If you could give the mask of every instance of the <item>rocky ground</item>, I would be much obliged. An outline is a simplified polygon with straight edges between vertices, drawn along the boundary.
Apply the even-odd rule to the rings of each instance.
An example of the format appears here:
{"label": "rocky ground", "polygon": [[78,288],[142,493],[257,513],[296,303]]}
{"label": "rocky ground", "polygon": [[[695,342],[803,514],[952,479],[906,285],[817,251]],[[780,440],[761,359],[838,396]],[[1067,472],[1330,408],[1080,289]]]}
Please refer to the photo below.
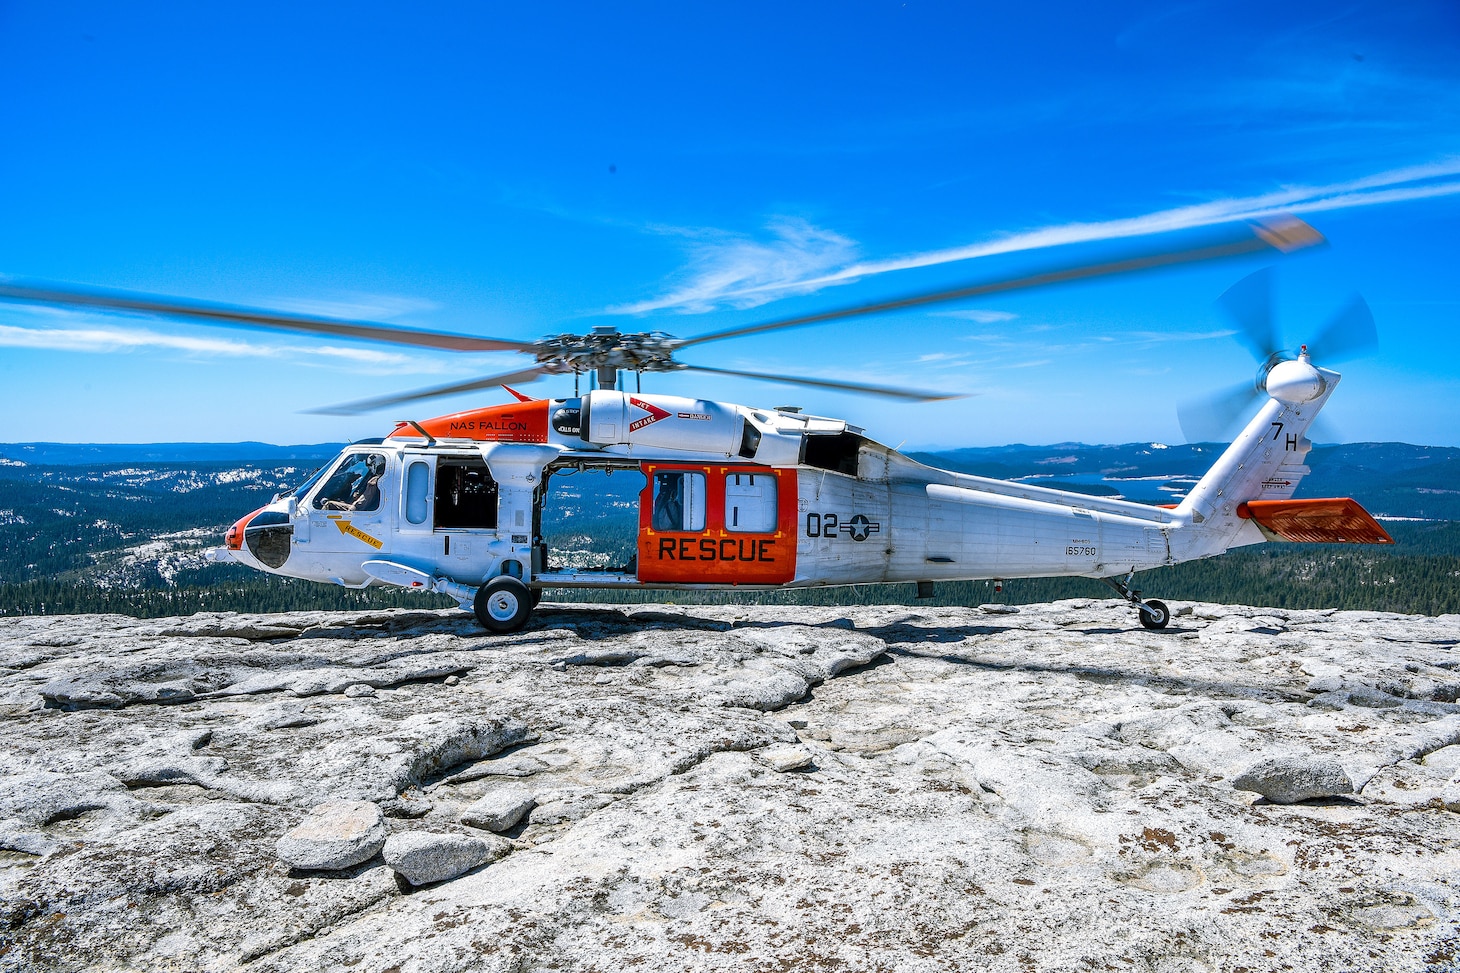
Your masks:
{"label": "rocky ground", "polygon": [[[0,619],[0,969],[355,970],[359,971],[707,969],[1030,970],[1449,970],[1460,964],[1460,619],[1196,606],[1164,632],[1145,632],[1118,602],[1066,602],[1017,610],[542,606],[525,632],[493,639],[458,612],[311,613],[146,620],[109,616]],[[336,819],[372,819],[374,857],[339,871],[298,869],[279,857],[319,829],[315,805],[350,801]],[[477,864],[453,879],[413,888],[400,874],[436,875],[435,835]],[[1267,773],[1285,787],[1315,782],[1326,795],[1287,805],[1240,788]]]}

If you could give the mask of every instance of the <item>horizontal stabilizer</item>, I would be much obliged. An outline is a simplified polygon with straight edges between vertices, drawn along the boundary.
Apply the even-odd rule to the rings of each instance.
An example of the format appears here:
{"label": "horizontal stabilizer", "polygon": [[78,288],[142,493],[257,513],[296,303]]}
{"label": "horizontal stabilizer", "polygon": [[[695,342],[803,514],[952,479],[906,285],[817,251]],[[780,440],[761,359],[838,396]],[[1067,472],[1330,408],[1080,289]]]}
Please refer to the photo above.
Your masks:
{"label": "horizontal stabilizer", "polygon": [[1377,521],[1356,501],[1350,498],[1328,498],[1322,499],[1254,500],[1240,505],[1237,512],[1242,518],[1253,520],[1270,539],[1294,542],[1329,543],[1393,544],[1393,539]]}

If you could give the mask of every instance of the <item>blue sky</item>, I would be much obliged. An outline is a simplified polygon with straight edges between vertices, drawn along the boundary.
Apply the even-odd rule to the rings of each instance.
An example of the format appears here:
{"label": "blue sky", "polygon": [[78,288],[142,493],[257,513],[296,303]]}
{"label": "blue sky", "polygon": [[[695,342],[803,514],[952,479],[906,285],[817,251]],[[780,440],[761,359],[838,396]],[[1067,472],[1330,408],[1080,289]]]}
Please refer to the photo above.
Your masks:
{"label": "blue sky", "polygon": [[[1,3],[0,273],[524,339],[603,324],[688,335],[1015,270],[1057,253],[1097,257],[1136,232],[1288,210],[1300,213],[1329,238],[1330,248],[1280,260],[1278,315],[1294,344],[1359,291],[1373,306],[1383,344],[1377,356],[1344,364],[1326,438],[1460,445],[1460,271],[1460,8],[1453,4],[981,4],[903,3],[576,5],[161,5]],[[1259,261],[1077,285],[686,350],[689,362],[971,392],[956,402],[909,405],[757,382],[690,375],[646,376],[646,389],[761,405],[794,404],[854,421],[893,446],[1178,440],[1177,404],[1249,377],[1254,367],[1211,302]],[[394,421],[504,400],[481,392],[348,419],[301,414],[311,408],[513,369],[513,355],[454,355],[12,305],[0,308],[0,403],[14,441],[339,441],[384,433]],[[544,379],[526,391],[567,395],[572,380]]]}

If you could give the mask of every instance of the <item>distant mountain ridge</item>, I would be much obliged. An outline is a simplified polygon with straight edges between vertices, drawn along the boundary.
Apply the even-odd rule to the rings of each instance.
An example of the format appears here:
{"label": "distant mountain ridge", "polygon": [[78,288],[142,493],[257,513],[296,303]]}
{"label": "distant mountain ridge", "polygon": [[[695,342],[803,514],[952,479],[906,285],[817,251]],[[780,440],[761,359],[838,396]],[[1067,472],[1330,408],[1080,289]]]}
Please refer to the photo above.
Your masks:
{"label": "distant mountain ridge", "polygon": [[[1015,445],[908,453],[918,461],[963,472],[1145,502],[1176,502],[1214,462],[1226,445],[1213,443],[1171,445],[1152,443],[1097,445],[1063,443],[1047,446]],[[1298,497],[1353,496],[1377,516],[1460,521],[1460,448],[1391,443],[1316,445],[1306,458],[1312,473],[1299,485]]]}
{"label": "distant mountain ridge", "polygon": [[0,459],[32,465],[61,466],[131,463],[251,462],[305,460],[324,460],[336,455],[346,443],[334,443],[282,446],[259,442],[217,443],[98,444],[43,443],[0,444]]}
{"label": "distant mountain ridge", "polygon": [[[425,595],[395,590],[352,591],[280,578],[205,560],[203,552],[219,543],[228,524],[303,480],[342,450],[339,444],[280,446],[260,443],[76,444],[0,444],[0,615],[112,612],[149,616],[209,611],[423,606]],[[1441,614],[1460,610],[1460,449],[1379,443],[1315,447],[1299,497],[1353,496],[1387,523],[1398,544],[1387,548],[1270,544],[1151,573],[1138,583],[1161,597],[1286,607],[1334,607]],[[1109,446],[1062,443],[914,453],[919,459],[948,468],[1148,502],[1176,502],[1216,458],[1219,445],[1171,446],[1143,443]],[[636,489],[631,478],[614,477],[611,485],[573,476],[556,485],[557,511],[544,520],[544,536],[556,550],[610,555],[634,544],[634,530],[623,531],[620,514]],[[1001,597],[981,582],[939,584],[938,604],[974,604],[998,598],[1019,602],[1104,596],[1105,588],[1085,579],[1014,580]],[[808,604],[911,604],[916,600],[910,586],[871,586],[757,594],[710,592],[709,599]],[[596,592],[594,600],[655,599],[654,593]]]}
{"label": "distant mountain ridge", "polygon": [[[1113,445],[1061,443],[1049,445],[1018,444],[908,453],[926,464],[984,476],[1017,480],[1095,495],[1116,496],[1147,503],[1176,503],[1218,457],[1226,445],[1214,443],[1184,444],[1136,443]],[[1377,516],[1460,521],[1460,448],[1391,443],[1316,445],[1307,459],[1313,472],[1299,487],[1299,497],[1354,496]],[[0,464],[56,467],[127,464],[179,464],[324,462],[338,453],[345,443],[288,445],[246,442],[238,443],[82,444],[46,443],[0,444]]]}

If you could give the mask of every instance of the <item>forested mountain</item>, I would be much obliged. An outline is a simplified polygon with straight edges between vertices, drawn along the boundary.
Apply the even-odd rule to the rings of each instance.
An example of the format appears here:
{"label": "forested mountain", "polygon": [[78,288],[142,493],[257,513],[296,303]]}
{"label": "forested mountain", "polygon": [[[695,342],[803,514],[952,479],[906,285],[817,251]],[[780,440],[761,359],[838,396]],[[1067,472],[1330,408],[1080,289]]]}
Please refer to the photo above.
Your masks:
{"label": "forested mountain", "polygon": [[[0,614],[111,612],[150,616],[209,610],[273,610],[378,606],[448,606],[447,599],[391,589],[356,591],[267,576],[236,565],[209,563],[202,552],[219,544],[228,524],[304,478],[339,451],[335,445],[280,447],[252,444],[75,445],[41,444],[0,445]],[[1460,450],[1385,443],[1315,447],[1299,496],[1354,496],[1382,518],[1399,543],[1393,548],[1270,544],[1137,577],[1147,596],[1290,607],[1333,607],[1435,613],[1460,610]],[[1221,450],[1218,446],[1060,444],[969,449],[914,456],[933,465],[1149,502],[1175,502]],[[544,525],[554,550],[632,550],[632,531],[622,523],[638,483],[628,478],[563,478],[561,514]],[[868,585],[854,588],[759,593],[563,592],[563,598],[816,603],[914,603],[909,585]],[[1077,596],[1105,597],[1109,589],[1083,579],[1010,580],[1001,594],[984,582],[938,584],[936,603],[1027,602]]]}

